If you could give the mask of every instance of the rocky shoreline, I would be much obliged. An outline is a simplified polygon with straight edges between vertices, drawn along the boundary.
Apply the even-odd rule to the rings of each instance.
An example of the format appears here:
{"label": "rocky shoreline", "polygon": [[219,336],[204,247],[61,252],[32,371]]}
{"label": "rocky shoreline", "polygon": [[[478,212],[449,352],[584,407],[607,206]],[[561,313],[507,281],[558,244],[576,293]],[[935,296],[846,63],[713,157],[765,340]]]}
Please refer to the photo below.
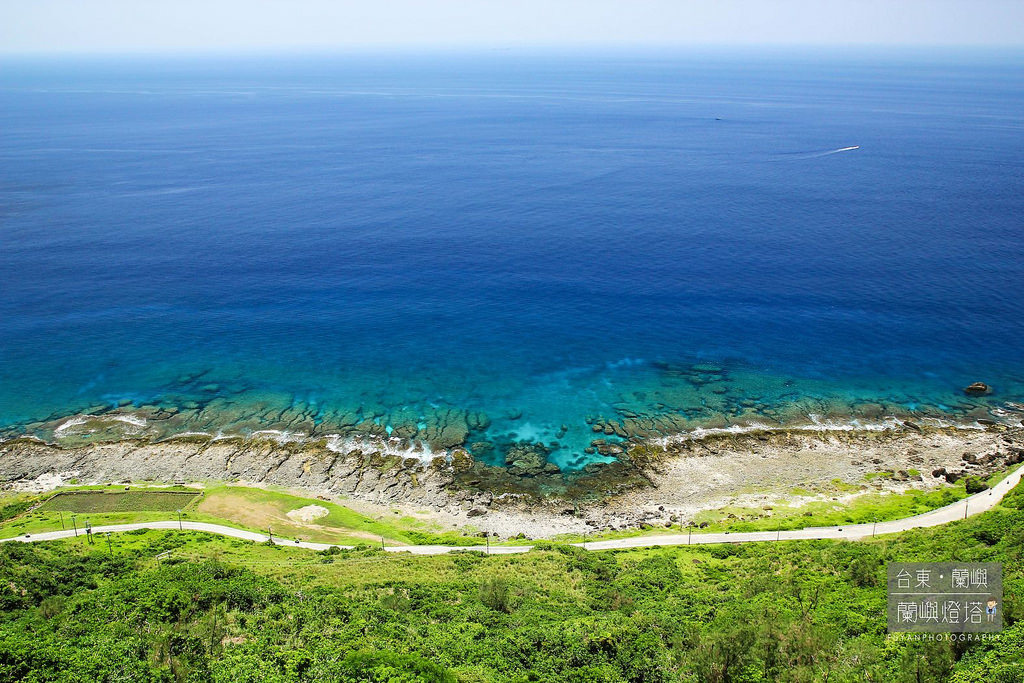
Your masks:
{"label": "rocky shoreline", "polygon": [[816,489],[838,480],[881,491],[934,488],[965,476],[986,475],[1024,460],[1024,427],[999,424],[968,428],[895,422],[886,428],[854,430],[805,427],[682,434],[672,438],[632,442],[615,450],[613,462],[570,474],[549,469],[535,451],[525,447],[506,468],[487,465],[457,449],[447,457],[419,458],[387,451],[386,442],[346,442],[329,439],[290,441],[279,437],[215,438],[208,435],[186,435],[155,443],[141,436],[88,445],[62,446],[21,437],[0,443],[0,482],[6,488],[44,490],[68,483],[235,482],[300,490],[340,501],[367,514],[380,514],[394,509],[423,512],[445,527],[466,525],[507,537],[523,534],[533,538],[593,531],[683,524],[698,511],[731,505],[765,505],[788,495],[795,488]]}

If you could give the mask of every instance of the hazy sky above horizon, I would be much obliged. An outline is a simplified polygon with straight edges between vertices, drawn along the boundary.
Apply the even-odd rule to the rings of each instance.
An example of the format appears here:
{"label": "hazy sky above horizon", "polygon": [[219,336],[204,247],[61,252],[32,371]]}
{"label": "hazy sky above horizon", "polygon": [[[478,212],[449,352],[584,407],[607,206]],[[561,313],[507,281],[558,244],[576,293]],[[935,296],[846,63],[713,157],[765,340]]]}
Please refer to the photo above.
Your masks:
{"label": "hazy sky above horizon", "polygon": [[211,0],[0,0],[0,53],[354,49],[378,47],[432,47],[626,45],[636,44],[681,46],[722,44],[823,45],[875,44],[898,45],[1024,45],[1024,0],[425,0]]}

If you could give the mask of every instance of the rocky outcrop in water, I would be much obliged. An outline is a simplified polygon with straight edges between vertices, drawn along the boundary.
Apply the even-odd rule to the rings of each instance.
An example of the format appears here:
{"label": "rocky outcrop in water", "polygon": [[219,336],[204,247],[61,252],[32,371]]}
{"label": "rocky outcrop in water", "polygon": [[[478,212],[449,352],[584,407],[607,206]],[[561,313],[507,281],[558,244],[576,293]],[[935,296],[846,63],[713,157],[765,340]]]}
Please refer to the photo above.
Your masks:
{"label": "rocky outcrop in water", "polygon": [[992,388],[983,382],[975,382],[964,388],[964,393],[973,396],[977,396],[988,395],[992,393]]}

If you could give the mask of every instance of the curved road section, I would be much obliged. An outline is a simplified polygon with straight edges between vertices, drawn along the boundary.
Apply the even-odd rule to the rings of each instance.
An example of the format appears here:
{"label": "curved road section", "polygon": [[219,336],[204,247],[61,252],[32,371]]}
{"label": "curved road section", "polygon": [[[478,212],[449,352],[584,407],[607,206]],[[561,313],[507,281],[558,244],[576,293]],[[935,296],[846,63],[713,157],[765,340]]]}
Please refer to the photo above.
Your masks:
{"label": "curved road section", "polygon": [[[990,510],[1012,489],[1019,483],[1024,470],[1022,465],[991,488],[947,506],[908,518],[868,524],[826,527],[810,527],[798,530],[721,533],[678,534],[652,535],[572,544],[588,550],[601,550],[664,546],[822,539],[856,540],[918,528],[936,526],[963,519]],[[256,542],[271,540],[277,545],[304,548],[312,550],[325,550],[332,547],[349,548],[354,546],[315,543],[277,537],[270,538],[264,534],[210,523],[169,520],[93,527],[93,534],[131,531],[141,529],[189,530],[200,531]],[[470,550],[483,550],[482,546],[402,545],[384,547],[387,552],[406,552],[422,555],[431,555]],[[73,537],[85,533],[62,530],[0,540],[26,542],[48,541]],[[533,546],[490,545],[489,554],[508,554],[529,552]]]}

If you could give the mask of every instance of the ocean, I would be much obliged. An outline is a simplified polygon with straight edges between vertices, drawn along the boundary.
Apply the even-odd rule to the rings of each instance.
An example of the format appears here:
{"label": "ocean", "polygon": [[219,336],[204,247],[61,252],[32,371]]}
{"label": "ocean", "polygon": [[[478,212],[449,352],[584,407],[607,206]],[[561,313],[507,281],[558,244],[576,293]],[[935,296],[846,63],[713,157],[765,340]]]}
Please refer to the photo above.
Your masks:
{"label": "ocean", "polygon": [[[502,466],[517,443],[542,444],[547,460],[567,472],[614,458],[607,444],[701,429],[793,424],[866,427],[898,419],[1021,420],[1024,390],[1024,56],[990,53],[696,52],[429,54],[106,59],[5,59],[0,65],[0,427],[3,435],[59,436],[58,420],[102,411],[155,426],[159,437],[180,433],[370,436],[427,456],[460,447],[479,460]],[[978,380],[993,386],[990,396],[967,396],[962,388]]]}

